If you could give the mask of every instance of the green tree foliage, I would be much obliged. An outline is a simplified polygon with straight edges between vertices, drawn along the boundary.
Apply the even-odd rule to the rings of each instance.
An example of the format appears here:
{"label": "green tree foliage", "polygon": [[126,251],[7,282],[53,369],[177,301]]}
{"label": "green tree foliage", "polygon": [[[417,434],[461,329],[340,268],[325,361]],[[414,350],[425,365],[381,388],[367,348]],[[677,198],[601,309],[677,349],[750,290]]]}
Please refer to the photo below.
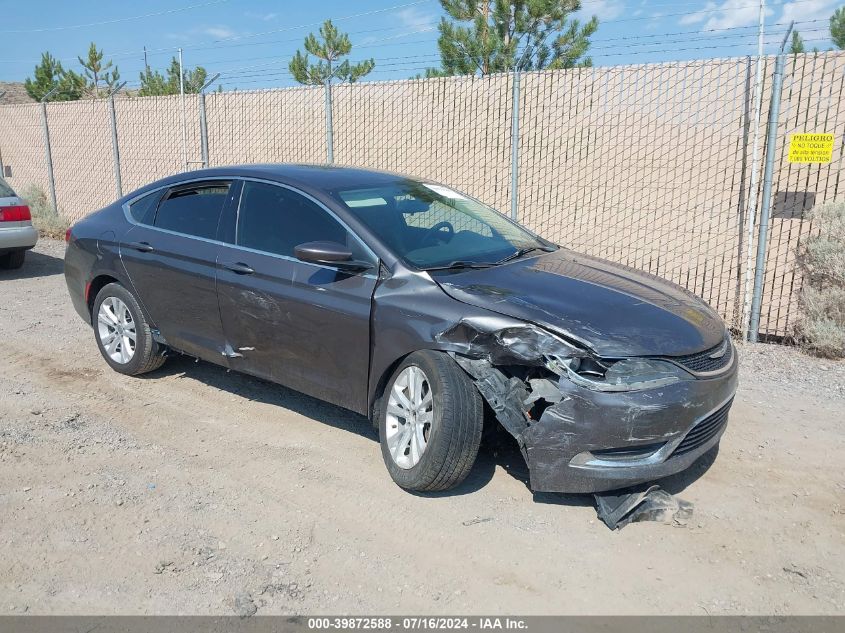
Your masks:
{"label": "green tree foliage", "polygon": [[441,69],[428,69],[426,76],[480,74],[484,75],[514,70],[529,70],[566,68],[591,65],[591,59],[585,55],[590,45],[589,39],[598,28],[598,20],[595,16],[584,24],[568,16],[581,9],[581,0],[439,0],[448,17],[442,17],[439,27],[440,35],[438,42],[441,59]]}
{"label": "green tree foliage", "polygon": [[58,87],[57,91],[51,95],[50,100],[57,101],[64,101],[77,100],[81,98],[85,84],[84,78],[71,70],[65,70],[60,62],[48,52],[43,52],[41,62],[34,68],[33,77],[25,79],[25,88],[30,97],[38,101],[42,100],[46,94],[54,88]]}
{"label": "green tree foliage", "polygon": [[845,5],[837,9],[830,18],[830,28],[831,38],[836,46],[840,49],[845,50]]}
{"label": "green tree foliage", "polygon": [[107,95],[117,86],[120,76],[117,65],[109,72],[113,65],[111,61],[103,62],[104,56],[102,50],[98,50],[94,42],[90,43],[87,58],[78,57],[79,61],[83,68],[83,75],[86,81],[85,92],[93,98],[99,98]]}
{"label": "green tree foliage", "polygon": [[[163,74],[157,70],[152,70],[148,67],[140,75],[141,86],[137,94],[143,96],[175,95],[180,93],[180,76],[178,59],[173,57],[169,66]],[[183,69],[184,92],[189,94],[198,93],[206,81],[207,77],[207,71],[203,66],[198,66],[193,69]]]}
{"label": "green tree foliage", "polygon": [[792,31],[792,37],[790,46],[788,50],[788,54],[798,54],[806,52],[804,43],[803,39],[797,31]]}
{"label": "green tree foliage", "polygon": [[[370,73],[376,64],[372,58],[352,65],[347,59],[339,63],[340,59],[350,54],[352,45],[347,34],[339,31],[329,19],[319,29],[320,40],[312,32],[304,40],[305,53],[298,50],[289,65],[290,72],[298,83],[309,85],[321,85],[332,79],[353,82]],[[318,61],[312,65],[308,54],[315,56]]]}
{"label": "green tree foliage", "polygon": [[801,293],[802,317],[797,327],[798,338],[805,348],[819,355],[838,358],[845,356],[845,202],[829,201],[813,208],[809,217],[818,233],[809,237],[799,251],[799,264],[805,277]]}

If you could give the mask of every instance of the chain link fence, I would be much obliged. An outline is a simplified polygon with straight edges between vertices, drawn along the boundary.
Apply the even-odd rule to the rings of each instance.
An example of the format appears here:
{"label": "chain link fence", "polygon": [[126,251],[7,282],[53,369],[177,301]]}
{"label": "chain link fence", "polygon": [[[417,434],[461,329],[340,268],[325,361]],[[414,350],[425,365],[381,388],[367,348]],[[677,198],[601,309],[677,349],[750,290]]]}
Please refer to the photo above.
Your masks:
{"label": "chain link fence", "polygon": [[[797,317],[801,278],[796,259],[802,241],[815,230],[804,214],[816,204],[845,196],[842,168],[845,115],[845,53],[790,55],[786,59],[774,147],[765,147],[774,58],[765,58],[760,141],[763,152],[753,161],[755,57],[591,68],[473,77],[458,77],[331,85],[270,90],[143,98],[116,97],[112,124],[109,100],[0,106],[0,161],[11,185],[21,191],[32,184],[55,193],[59,212],[74,221],[156,178],[204,166],[268,162],[332,163],[394,171],[442,182],[482,200],[557,243],[672,280],[709,301],[735,329],[741,330],[749,313],[750,281],[759,270],[762,282],[758,333],[789,337]],[[762,181],[752,190],[751,170],[761,171],[766,152],[774,152],[766,258],[754,267],[756,242],[748,243],[747,211],[761,200]],[[794,164],[786,159],[792,133],[838,133],[830,164]],[[45,141],[45,117],[50,139],[49,153]]]}

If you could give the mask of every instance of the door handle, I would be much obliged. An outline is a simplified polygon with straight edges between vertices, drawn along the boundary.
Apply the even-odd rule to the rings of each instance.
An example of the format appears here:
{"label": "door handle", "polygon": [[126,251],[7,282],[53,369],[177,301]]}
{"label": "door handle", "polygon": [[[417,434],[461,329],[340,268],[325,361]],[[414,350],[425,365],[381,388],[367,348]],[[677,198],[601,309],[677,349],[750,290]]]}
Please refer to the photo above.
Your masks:
{"label": "door handle", "polygon": [[155,249],[149,243],[145,242],[132,242],[125,245],[128,247],[138,251],[145,252],[151,252]]}
{"label": "door handle", "polygon": [[234,272],[240,275],[247,275],[252,274],[256,271],[252,268],[246,264],[239,262],[235,263],[222,263],[221,266],[226,269]]}

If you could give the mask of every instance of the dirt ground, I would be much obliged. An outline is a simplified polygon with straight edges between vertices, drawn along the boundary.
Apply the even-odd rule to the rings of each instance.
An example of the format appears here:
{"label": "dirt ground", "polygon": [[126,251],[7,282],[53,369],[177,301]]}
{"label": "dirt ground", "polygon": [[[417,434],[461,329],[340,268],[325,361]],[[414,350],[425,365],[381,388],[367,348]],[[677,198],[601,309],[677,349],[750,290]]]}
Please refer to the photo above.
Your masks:
{"label": "dirt ground", "polygon": [[515,446],[485,447],[468,481],[450,494],[411,495],[394,486],[386,473],[373,431],[364,418],[278,386],[178,357],[147,377],[129,378],[110,371],[98,353],[92,333],[71,308],[62,273],[63,243],[42,241],[20,271],[0,271],[0,612],[46,614],[508,613],[529,614],[843,614],[845,599],[845,364],[808,358],[792,349],[762,345],[742,347],[742,383],[718,457],[664,482],[664,488],[695,504],[693,519],[684,527],[642,522],[612,533],[597,519],[591,497],[531,494],[526,485],[526,469]]}

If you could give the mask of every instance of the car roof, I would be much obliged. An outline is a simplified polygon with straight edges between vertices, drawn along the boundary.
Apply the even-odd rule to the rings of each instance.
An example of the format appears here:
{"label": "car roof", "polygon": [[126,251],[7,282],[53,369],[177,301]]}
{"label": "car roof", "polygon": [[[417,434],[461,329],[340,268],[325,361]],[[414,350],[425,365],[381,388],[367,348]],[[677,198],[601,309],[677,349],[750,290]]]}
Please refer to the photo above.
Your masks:
{"label": "car roof", "polygon": [[343,167],[323,165],[295,164],[279,164],[236,165],[224,167],[218,167],[187,172],[165,179],[174,182],[186,179],[214,178],[230,176],[241,177],[265,178],[297,186],[305,189],[329,191],[353,187],[373,187],[389,185],[408,180],[408,176],[382,171],[350,167]]}

